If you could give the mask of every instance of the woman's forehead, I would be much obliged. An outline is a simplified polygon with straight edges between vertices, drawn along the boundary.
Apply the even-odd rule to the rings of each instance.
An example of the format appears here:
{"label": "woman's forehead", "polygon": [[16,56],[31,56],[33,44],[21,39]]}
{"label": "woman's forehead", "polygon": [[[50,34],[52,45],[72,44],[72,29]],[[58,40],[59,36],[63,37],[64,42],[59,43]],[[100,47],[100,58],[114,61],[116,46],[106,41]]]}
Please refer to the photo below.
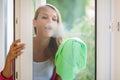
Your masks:
{"label": "woman's forehead", "polygon": [[57,14],[55,10],[50,7],[46,6],[39,9],[39,14],[49,15],[56,16],[57,16]]}
{"label": "woman's forehead", "polygon": [[45,7],[42,7],[38,10],[41,12],[49,12],[56,13],[56,11],[52,8],[48,6],[43,6]]}

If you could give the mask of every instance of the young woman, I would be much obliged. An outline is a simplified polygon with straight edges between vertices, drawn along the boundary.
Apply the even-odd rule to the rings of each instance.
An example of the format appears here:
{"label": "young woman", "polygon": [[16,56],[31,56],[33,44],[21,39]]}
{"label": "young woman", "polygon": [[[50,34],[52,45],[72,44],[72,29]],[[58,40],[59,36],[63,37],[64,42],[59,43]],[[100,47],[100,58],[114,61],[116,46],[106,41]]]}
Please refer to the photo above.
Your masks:
{"label": "young woman", "polygon": [[51,5],[46,5],[44,6],[43,6],[39,8],[38,9],[35,14],[34,21],[33,19],[33,24],[35,29],[35,33],[36,35],[33,40],[33,66],[34,80],[50,80],[53,74],[54,68],[55,68],[54,65],[54,61],[55,55],[57,51],[57,50],[62,38],[60,37],[55,38],[54,35],[58,26],[55,25],[61,24],[61,17],[57,9]]}
{"label": "young woman", "polygon": [[[61,78],[55,73],[55,71],[54,60],[56,52],[62,40],[62,38],[61,36],[57,37],[54,36],[56,31],[57,27],[60,27],[55,25],[61,24],[61,17],[59,11],[53,6],[48,4],[43,6],[42,6],[38,8],[35,14],[33,22],[34,27],[35,31],[35,35],[36,35],[33,39],[33,75],[34,79],[32,80],[57,80]],[[11,46],[8,54],[6,60],[5,66],[3,70],[0,75],[0,80],[14,80],[13,77],[14,76],[12,68],[13,68],[13,64],[12,64],[14,60],[17,56],[21,55],[22,51],[24,48],[24,44],[19,42],[21,41],[19,40],[17,40],[13,42]],[[21,44],[18,44],[19,43]]]}

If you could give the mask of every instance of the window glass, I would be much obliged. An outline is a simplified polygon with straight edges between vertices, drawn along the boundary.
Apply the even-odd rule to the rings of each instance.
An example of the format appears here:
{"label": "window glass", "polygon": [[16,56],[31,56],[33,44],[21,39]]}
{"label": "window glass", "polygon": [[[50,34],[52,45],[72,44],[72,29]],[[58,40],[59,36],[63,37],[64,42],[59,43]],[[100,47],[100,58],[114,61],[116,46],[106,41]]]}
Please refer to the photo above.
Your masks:
{"label": "window glass", "polygon": [[57,7],[59,10],[62,16],[63,25],[64,25],[67,31],[67,35],[66,33],[64,36],[65,39],[71,37],[78,37],[84,41],[86,43],[87,47],[87,63],[86,68],[80,71],[79,74],[76,75],[75,80],[94,80],[95,76],[95,0],[73,0],[75,1],[71,0],[47,0],[47,3],[49,3]]}

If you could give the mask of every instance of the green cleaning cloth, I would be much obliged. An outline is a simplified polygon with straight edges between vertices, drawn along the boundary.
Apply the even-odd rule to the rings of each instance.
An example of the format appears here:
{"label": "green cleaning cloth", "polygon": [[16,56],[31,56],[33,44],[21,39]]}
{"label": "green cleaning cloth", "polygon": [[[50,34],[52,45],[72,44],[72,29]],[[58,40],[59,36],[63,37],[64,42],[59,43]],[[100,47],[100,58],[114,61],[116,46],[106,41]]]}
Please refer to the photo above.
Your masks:
{"label": "green cleaning cloth", "polygon": [[78,38],[71,38],[67,40],[62,43],[59,47],[57,52],[55,56],[55,63],[56,69],[56,73],[61,76],[62,80],[73,80],[73,77],[74,79],[76,73],[79,71],[80,71],[80,69],[84,68],[86,63],[86,56],[87,50],[86,46],[84,42]]}

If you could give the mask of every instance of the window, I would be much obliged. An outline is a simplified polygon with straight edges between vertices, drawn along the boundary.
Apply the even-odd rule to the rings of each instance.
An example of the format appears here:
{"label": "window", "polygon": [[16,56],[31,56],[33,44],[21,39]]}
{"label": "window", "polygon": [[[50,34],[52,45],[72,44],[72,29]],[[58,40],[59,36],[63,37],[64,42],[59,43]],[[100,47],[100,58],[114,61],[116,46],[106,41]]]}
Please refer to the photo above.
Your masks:
{"label": "window", "polygon": [[[15,28],[15,39],[19,38],[23,41],[22,42],[26,43],[26,48],[24,52],[21,56],[16,59],[15,64],[15,75],[16,80],[24,80],[24,79],[28,80],[32,80],[32,43],[32,16],[34,12],[33,11],[40,5],[47,3],[45,2],[50,3],[54,5],[60,9],[60,10],[65,9],[62,11],[61,12],[64,24],[65,25],[67,30],[70,32],[69,36],[65,36],[65,38],[72,37],[70,36],[75,36],[79,37],[83,40],[84,40],[87,45],[88,50],[87,57],[87,64],[86,69],[82,70],[76,77],[77,80],[81,79],[84,80],[89,80],[87,79],[93,80],[95,77],[95,33],[94,35],[95,31],[95,1],[93,0],[87,1],[89,0],[75,0],[74,3],[77,6],[72,5],[74,1],[70,0],[69,1],[65,0],[63,0],[61,4],[59,5],[60,4],[56,4],[60,2],[59,1],[51,0],[45,1],[47,0],[14,0],[15,10],[14,24]],[[72,13],[72,10],[75,10],[74,13]],[[68,15],[68,13],[71,13],[71,15]],[[30,69],[27,72],[26,69]],[[91,72],[92,73],[87,73],[87,72]],[[69,9],[66,10],[67,7]],[[64,1],[65,1],[67,2],[65,3]],[[63,7],[62,7],[61,5],[63,5]],[[93,22],[88,22],[91,21]],[[76,35],[71,35],[74,34]],[[9,23],[11,23],[10,21]],[[26,3],[28,4],[25,4]],[[87,23],[89,24],[86,24]],[[30,57],[27,57],[28,56]],[[29,65],[29,68],[28,67]]]}
{"label": "window", "polygon": [[15,0],[15,23],[14,21],[15,25],[15,37],[14,35],[15,39],[16,39],[20,38],[23,43],[25,43],[25,48],[24,53],[15,60],[15,79],[18,80],[32,80],[33,78],[32,69],[33,71],[33,64],[32,66],[33,60],[33,46],[32,48],[33,43],[32,45],[33,39],[33,23],[32,25],[33,21],[32,23],[34,13],[34,9],[35,11],[37,7],[41,5],[46,3],[46,0]]}
{"label": "window", "polygon": [[86,43],[87,47],[87,61],[86,68],[82,70],[80,70],[80,71],[75,78],[75,80],[95,80],[95,64],[96,66],[95,61],[96,58],[95,57],[96,52],[95,54],[95,35],[96,37],[95,30],[95,26],[96,28],[95,23],[95,0],[73,0],[75,1],[71,0],[47,0],[47,4],[48,3],[55,5],[59,10],[62,16],[63,25],[64,25],[67,31],[65,37],[66,38],[74,37],[78,37],[84,41]]}

